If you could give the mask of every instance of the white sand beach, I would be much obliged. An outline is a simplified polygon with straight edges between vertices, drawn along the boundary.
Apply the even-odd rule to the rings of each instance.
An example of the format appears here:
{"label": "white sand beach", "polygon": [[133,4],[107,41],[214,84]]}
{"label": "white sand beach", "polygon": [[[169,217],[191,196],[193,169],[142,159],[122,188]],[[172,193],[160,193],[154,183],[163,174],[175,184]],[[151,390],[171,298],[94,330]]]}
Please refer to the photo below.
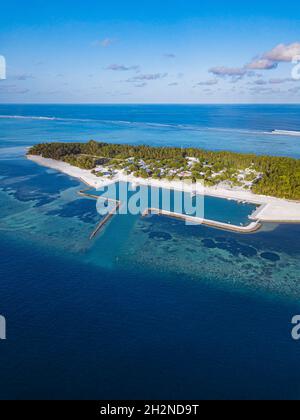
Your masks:
{"label": "white sand beach", "polygon": [[112,179],[100,178],[92,174],[90,170],[85,170],[75,167],[63,162],[45,158],[38,156],[28,155],[28,159],[42,166],[56,170],[78,179],[95,189],[99,189],[117,182],[128,182],[138,185],[146,185],[161,188],[178,190],[193,193],[256,204],[259,206],[258,210],[251,216],[251,220],[263,222],[286,223],[300,223],[300,202],[296,202],[277,198],[254,194],[250,191],[217,187],[205,187],[200,184],[193,184],[184,182],[136,178],[132,176],[128,176],[120,172]]}

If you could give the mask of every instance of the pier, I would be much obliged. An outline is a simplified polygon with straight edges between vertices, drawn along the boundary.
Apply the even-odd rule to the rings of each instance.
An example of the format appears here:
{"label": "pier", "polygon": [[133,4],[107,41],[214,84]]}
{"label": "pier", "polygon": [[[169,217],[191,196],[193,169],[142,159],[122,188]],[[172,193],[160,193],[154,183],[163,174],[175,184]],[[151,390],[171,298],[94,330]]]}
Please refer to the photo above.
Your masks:
{"label": "pier", "polygon": [[144,217],[154,214],[160,216],[170,217],[173,218],[197,225],[203,225],[223,230],[235,232],[240,233],[248,234],[257,232],[262,226],[261,222],[258,220],[249,224],[248,226],[238,226],[210,220],[186,215],[178,213],[153,208],[149,208],[144,211],[143,216]]}
{"label": "pier", "polygon": [[89,194],[90,188],[88,189],[82,190],[78,192],[78,195],[85,197],[91,198],[97,200],[101,199],[102,200],[109,203],[114,203],[114,207],[112,209],[97,226],[90,236],[90,240],[94,239],[104,228],[117,212],[118,210],[121,206],[121,201],[114,200],[106,197],[104,198],[100,196]]}
{"label": "pier", "polygon": [[[233,232],[243,234],[250,234],[255,233],[261,229],[262,225],[261,221],[258,219],[256,219],[256,212],[257,216],[261,210],[260,208],[253,214],[251,218],[253,221],[247,226],[239,226],[230,224],[197,217],[186,215],[179,213],[164,210],[153,208],[148,208],[143,212],[142,216],[144,217],[155,214],[155,215],[167,217],[184,221],[184,222],[193,224],[198,225],[202,225],[218,229],[225,231]],[[109,212],[92,233],[90,237],[91,240],[95,238],[99,232],[101,232],[104,228],[117,212],[121,205],[121,202],[108,198],[103,198],[100,196],[89,194],[90,189],[84,189],[86,190],[81,190],[78,194],[85,197],[91,198],[96,200],[101,199],[115,204],[113,209]]]}
{"label": "pier", "polygon": [[[117,201],[115,206],[114,207],[104,218],[99,224],[96,228],[92,233],[90,237],[90,240],[94,239],[97,235],[107,224],[112,218],[116,213],[120,207],[121,206],[121,202]],[[112,201],[114,200],[106,199],[102,199],[108,201]]]}
{"label": "pier", "polygon": [[[142,217],[153,215],[168,217],[196,225],[202,225],[226,231],[244,234],[250,234],[255,233],[261,229],[263,223],[257,217],[265,206],[261,206],[251,217],[253,221],[247,226],[239,226],[207,219],[186,215],[179,213],[153,208],[149,208],[144,211]],[[95,238],[104,228],[117,212],[121,205],[121,202],[109,198],[105,198],[89,193],[90,188],[77,192],[81,196],[91,198],[96,200],[101,199],[114,204],[114,208],[107,214],[92,233],[90,237],[91,240]]]}

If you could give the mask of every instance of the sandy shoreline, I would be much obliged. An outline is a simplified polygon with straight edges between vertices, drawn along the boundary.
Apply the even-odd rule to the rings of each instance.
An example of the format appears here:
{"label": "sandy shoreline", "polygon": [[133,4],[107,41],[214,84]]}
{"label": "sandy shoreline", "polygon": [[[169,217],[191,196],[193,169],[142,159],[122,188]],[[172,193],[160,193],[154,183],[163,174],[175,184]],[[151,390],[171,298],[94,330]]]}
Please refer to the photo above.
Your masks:
{"label": "sandy shoreline", "polygon": [[251,217],[252,220],[264,222],[285,223],[300,223],[300,202],[296,202],[260,195],[253,194],[252,192],[216,187],[204,187],[201,185],[189,184],[177,181],[157,180],[147,180],[124,175],[120,172],[115,178],[111,180],[97,177],[88,170],[84,170],[70,165],[64,162],[44,158],[40,156],[29,155],[28,159],[42,166],[56,170],[75,178],[79,179],[93,188],[100,189],[117,182],[127,182],[138,185],[144,185],[167,189],[172,189],[199,194],[255,204],[260,206]]}

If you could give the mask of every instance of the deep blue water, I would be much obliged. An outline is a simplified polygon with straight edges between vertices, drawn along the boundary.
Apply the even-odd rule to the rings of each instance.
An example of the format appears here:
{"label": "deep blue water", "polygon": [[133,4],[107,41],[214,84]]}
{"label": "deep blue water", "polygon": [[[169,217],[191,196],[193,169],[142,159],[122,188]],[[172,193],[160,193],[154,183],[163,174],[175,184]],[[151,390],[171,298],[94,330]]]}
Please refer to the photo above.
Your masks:
{"label": "deep blue water", "polygon": [[[173,106],[0,106],[0,115],[61,118],[53,120],[0,118],[0,314],[6,316],[8,341],[0,341],[0,398],[41,398],[118,399],[135,398],[224,399],[243,398],[298,399],[300,395],[299,374],[300,343],[291,340],[291,318],[300,312],[300,225],[269,226],[255,235],[238,235],[198,226],[186,226],[182,222],[156,216],[144,219],[139,216],[116,216],[95,241],[89,241],[89,236],[100,219],[96,209],[96,201],[79,197],[77,192],[84,187],[76,180],[38,166],[24,159],[25,147],[44,140],[85,140],[89,138],[138,144],[194,145],[215,149],[226,149],[300,157],[300,138],[263,134],[274,129],[300,131],[299,106]],[[237,211],[235,203],[211,200],[207,207],[213,216],[243,222],[250,209],[246,206]]]}
{"label": "deep blue water", "polygon": [[30,144],[38,143],[42,141],[85,141],[89,139],[111,142],[145,144],[189,147],[190,146],[205,148],[211,150],[228,150],[251,153],[280,155],[285,156],[300,157],[300,136],[281,136],[271,134],[273,130],[284,130],[300,132],[300,122],[299,118],[300,106],[295,105],[225,106],[212,105],[202,106],[191,105],[187,106],[179,105],[125,105],[121,106],[115,105],[58,105],[0,105],[0,117],[19,117],[14,119],[1,118],[1,131],[0,135],[2,147],[10,147],[12,141],[18,146],[27,146],[30,138]]}
{"label": "deep blue water", "polygon": [[43,117],[60,119],[105,121],[109,121],[129,123],[134,123],[162,124],[187,127],[191,125],[194,127],[213,128],[242,129],[260,131],[285,130],[300,131],[299,113],[300,105],[294,105],[200,105],[80,105],[0,105],[0,115],[5,116],[14,116]]}

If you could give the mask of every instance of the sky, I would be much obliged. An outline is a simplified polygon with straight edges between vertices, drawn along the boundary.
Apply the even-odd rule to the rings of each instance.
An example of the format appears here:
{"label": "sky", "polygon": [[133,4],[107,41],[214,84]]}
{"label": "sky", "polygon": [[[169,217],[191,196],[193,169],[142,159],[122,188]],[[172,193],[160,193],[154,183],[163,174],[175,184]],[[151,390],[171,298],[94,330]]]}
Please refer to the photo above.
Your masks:
{"label": "sky", "polygon": [[254,0],[247,2],[228,0],[203,1],[189,0],[114,0],[40,1],[28,0],[23,2],[12,0],[0,6],[0,55],[6,60],[6,80],[0,80],[0,103],[300,103],[300,50],[300,2],[295,2],[290,6],[281,0],[273,1]]}

